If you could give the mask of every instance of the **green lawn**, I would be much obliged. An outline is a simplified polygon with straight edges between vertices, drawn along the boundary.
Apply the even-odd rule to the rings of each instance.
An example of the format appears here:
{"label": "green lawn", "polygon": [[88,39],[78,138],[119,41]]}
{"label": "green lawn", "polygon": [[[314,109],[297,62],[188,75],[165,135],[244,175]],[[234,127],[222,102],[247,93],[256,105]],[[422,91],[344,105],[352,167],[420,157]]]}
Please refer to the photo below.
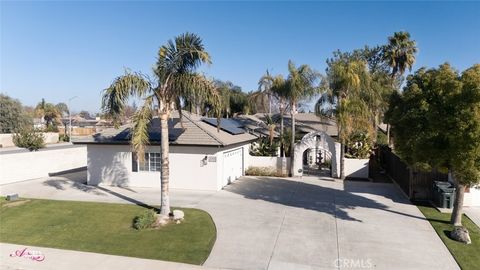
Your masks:
{"label": "green lawn", "polygon": [[21,205],[11,206],[3,198],[0,202],[0,242],[58,248],[144,258],[181,262],[201,265],[207,258],[216,239],[216,228],[209,214],[203,211],[195,209],[182,209],[185,213],[185,221],[180,224],[170,224],[158,229],[151,229],[139,231],[132,228],[132,219],[146,209],[135,205],[81,202],[44,200],[31,200]]}
{"label": "green lawn", "polygon": [[472,242],[472,244],[468,245],[452,240],[448,236],[449,232],[453,229],[453,225],[449,224],[451,214],[442,213],[430,206],[417,206],[420,210],[429,221],[435,230],[452,254],[462,269],[467,270],[471,269],[474,270],[479,269],[480,261],[480,228],[473,223],[465,214],[462,219],[462,223],[469,231]]}

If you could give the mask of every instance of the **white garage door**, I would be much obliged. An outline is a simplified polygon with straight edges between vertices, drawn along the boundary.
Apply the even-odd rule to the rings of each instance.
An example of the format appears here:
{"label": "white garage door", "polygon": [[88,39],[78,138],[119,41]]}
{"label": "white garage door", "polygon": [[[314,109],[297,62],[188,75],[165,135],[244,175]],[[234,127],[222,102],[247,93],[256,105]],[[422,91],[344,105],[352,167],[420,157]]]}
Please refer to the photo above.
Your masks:
{"label": "white garage door", "polygon": [[222,181],[223,186],[227,185],[243,175],[243,148],[239,148],[226,152],[224,152],[223,157],[223,183]]}

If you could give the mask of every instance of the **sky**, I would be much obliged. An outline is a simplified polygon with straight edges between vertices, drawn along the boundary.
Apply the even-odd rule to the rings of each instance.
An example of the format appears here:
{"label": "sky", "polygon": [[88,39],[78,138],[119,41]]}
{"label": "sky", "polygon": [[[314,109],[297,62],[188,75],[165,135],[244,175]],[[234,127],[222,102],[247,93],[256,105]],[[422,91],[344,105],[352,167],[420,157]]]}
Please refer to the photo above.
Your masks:
{"label": "sky", "polygon": [[0,1],[0,92],[18,99],[25,105],[33,106],[43,98],[52,103],[65,102],[76,96],[71,102],[72,111],[86,110],[92,112],[99,112],[101,104],[101,93],[116,77],[123,74],[125,68],[151,75],[159,47],[177,35],[188,31],[200,35],[212,59],[213,64],[200,68],[209,77],[232,82],[246,91],[257,90],[259,78],[268,70],[273,74],[286,74],[288,60],[293,60],[297,65],[306,64],[321,72],[325,71],[325,61],[336,50],[348,51],[368,45],[373,46],[387,43],[387,37],[398,31],[409,31],[419,48],[414,70],[424,66],[433,68],[447,61],[460,71],[480,62],[480,2],[275,2],[271,1],[255,2],[209,2],[107,1],[27,2]]}

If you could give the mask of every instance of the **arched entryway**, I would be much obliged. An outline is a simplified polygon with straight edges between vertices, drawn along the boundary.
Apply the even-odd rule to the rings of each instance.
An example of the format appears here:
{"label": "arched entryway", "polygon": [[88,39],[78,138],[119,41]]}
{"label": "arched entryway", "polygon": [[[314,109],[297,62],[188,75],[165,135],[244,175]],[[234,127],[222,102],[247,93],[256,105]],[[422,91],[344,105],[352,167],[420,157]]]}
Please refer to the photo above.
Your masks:
{"label": "arched entryway", "polygon": [[339,166],[338,166],[340,158],[340,144],[335,142],[329,135],[322,131],[307,133],[301,141],[296,144],[294,148],[294,153],[293,176],[302,176],[304,173],[304,169],[306,169],[308,174],[311,174],[315,172],[315,166],[319,171],[321,168],[321,164],[328,160],[330,161],[330,176],[333,177],[338,178],[339,174]]}

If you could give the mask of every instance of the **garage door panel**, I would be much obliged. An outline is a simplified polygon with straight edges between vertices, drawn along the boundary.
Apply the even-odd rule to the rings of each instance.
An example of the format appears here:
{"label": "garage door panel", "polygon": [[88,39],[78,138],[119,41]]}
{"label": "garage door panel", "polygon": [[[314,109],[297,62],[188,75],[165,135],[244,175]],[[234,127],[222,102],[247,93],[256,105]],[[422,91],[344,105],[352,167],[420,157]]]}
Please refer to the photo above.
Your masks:
{"label": "garage door panel", "polygon": [[234,181],[243,175],[243,148],[240,148],[232,150],[223,153],[223,174],[222,185],[224,186]]}

